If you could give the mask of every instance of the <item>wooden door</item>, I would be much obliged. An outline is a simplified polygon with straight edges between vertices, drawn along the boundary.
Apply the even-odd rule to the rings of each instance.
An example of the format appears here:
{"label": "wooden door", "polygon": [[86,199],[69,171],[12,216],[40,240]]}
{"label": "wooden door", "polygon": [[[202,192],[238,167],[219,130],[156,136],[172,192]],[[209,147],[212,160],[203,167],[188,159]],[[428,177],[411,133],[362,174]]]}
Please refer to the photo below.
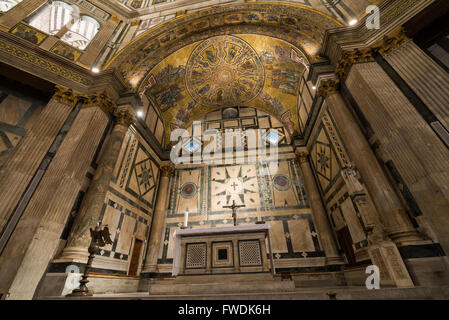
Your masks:
{"label": "wooden door", "polygon": [[354,251],[352,245],[352,239],[349,230],[350,229],[346,226],[338,231],[337,232],[338,239],[340,246],[344,252],[347,258],[348,262],[349,265],[352,266],[356,264],[356,260]]}
{"label": "wooden door", "polygon": [[131,257],[131,260],[128,274],[132,276],[136,276],[137,274],[138,269],[139,265],[141,250],[143,244],[143,240],[135,239],[135,241]]}

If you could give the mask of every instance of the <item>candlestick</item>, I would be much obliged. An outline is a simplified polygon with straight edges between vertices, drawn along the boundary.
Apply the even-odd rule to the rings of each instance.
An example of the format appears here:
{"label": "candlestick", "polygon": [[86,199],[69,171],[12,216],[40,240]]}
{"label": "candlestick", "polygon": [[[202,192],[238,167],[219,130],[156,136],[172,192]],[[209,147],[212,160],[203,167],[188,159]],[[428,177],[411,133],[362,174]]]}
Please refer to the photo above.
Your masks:
{"label": "candlestick", "polygon": [[185,213],[184,222],[184,227],[187,227],[188,225],[188,217],[189,213],[188,208]]}

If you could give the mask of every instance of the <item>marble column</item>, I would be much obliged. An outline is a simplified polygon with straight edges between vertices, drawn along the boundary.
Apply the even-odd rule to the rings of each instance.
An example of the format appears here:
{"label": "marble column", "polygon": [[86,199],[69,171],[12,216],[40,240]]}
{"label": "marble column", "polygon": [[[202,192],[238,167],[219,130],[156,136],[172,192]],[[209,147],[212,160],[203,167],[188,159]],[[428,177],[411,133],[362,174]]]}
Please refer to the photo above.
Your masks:
{"label": "marble column", "polygon": [[447,130],[449,130],[449,74],[436,62],[426,53],[411,40],[394,50],[384,55],[385,59],[426,105]]}
{"label": "marble column", "polygon": [[32,299],[37,287],[60,243],[61,230],[63,230],[69,214],[79,191],[82,187],[85,177],[109,120],[108,116],[97,106],[82,107],[33,195],[0,258],[0,268],[2,272],[0,279],[0,292],[7,292],[6,299]]}
{"label": "marble column", "polygon": [[167,212],[170,178],[174,172],[174,167],[170,165],[161,167],[161,177],[158,190],[153,214],[150,237],[148,243],[145,264],[142,270],[142,273],[152,273],[157,272],[157,261],[161,245],[161,241],[164,231],[164,225]]}
{"label": "marble column", "polygon": [[97,223],[106,200],[106,196],[109,189],[110,182],[113,177],[113,171],[120,152],[122,143],[130,125],[135,121],[133,117],[128,111],[116,111],[114,114],[114,124],[108,140],[99,162],[95,175],[88,189],[79,213],[75,220],[67,245],[62,254],[61,259],[71,259],[86,262],[88,255],[87,249],[91,239],[90,232],[90,228],[94,228]]}
{"label": "marble column", "polygon": [[397,247],[386,234],[382,223],[376,213],[372,211],[368,205],[367,196],[363,187],[359,180],[357,169],[351,166],[342,170],[342,176],[349,194],[358,207],[365,225],[368,230],[368,243],[369,241],[368,253],[373,264],[379,267],[382,286],[394,285],[398,287],[413,287],[414,285],[403,260]]}
{"label": "marble column", "polygon": [[309,153],[298,149],[297,148],[296,153],[305,187],[310,206],[312,210],[313,220],[318,232],[320,242],[326,256],[326,263],[328,265],[342,262],[342,258],[339,256],[335,240],[333,236],[333,232],[330,226],[327,214],[323,204],[309,160]]}
{"label": "marble column", "polygon": [[[449,150],[436,134],[432,127],[418,111],[423,106],[413,104],[377,62],[353,65],[346,81],[346,86],[375,133],[380,143],[379,154],[384,161],[391,160],[404,183],[412,195],[423,215],[427,216],[438,238],[433,241],[439,242],[445,251],[449,251],[449,215],[442,212],[448,212],[449,202]],[[445,119],[439,112],[440,120]]]}
{"label": "marble column", "polygon": [[75,106],[76,101],[72,90],[66,89],[61,87],[57,87],[56,93],[43,110],[18,146],[13,155],[6,163],[0,172],[0,236],[11,216],[37,171],[43,159],[46,155],[71,112]]}
{"label": "marble column", "polygon": [[352,159],[360,172],[368,192],[371,197],[385,227],[387,234],[397,243],[418,240],[417,232],[414,228],[401,202],[387,178],[382,168],[369,144],[358,125],[356,120],[349,109],[340,93],[335,86],[334,90],[327,90],[326,99],[329,110],[341,135],[343,141]]}

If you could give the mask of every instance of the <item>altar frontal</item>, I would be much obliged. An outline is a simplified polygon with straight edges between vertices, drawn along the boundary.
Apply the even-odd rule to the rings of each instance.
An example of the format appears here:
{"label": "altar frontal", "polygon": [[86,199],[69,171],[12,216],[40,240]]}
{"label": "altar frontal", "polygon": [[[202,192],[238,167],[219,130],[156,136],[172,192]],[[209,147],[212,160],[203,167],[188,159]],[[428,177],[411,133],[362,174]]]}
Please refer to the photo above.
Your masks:
{"label": "altar frontal", "polygon": [[176,230],[174,234],[175,242],[175,251],[172,276],[184,275],[230,274],[243,273],[270,273],[275,274],[274,264],[272,255],[271,244],[269,233],[270,226],[262,224],[260,225],[255,225],[215,228],[199,229],[186,229]]}

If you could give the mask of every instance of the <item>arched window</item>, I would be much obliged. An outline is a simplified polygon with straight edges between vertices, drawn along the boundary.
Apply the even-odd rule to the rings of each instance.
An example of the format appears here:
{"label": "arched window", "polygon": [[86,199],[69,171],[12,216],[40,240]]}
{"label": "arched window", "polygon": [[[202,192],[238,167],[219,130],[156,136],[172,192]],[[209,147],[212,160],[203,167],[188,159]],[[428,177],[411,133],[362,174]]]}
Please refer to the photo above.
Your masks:
{"label": "arched window", "polygon": [[54,1],[53,4],[46,4],[36,13],[28,19],[29,25],[49,34],[56,35],[63,27],[68,28],[62,37],[61,40],[78,49],[84,50],[98,32],[100,25],[97,21],[89,16],[84,15],[80,17],[79,11],[76,7],[61,1]]}
{"label": "arched window", "polygon": [[6,12],[13,8],[14,7],[19,3],[23,1],[21,0],[0,0],[0,12]]}
{"label": "arched window", "polygon": [[31,17],[28,21],[29,25],[38,29],[46,33],[53,35],[57,34],[63,27],[73,20],[78,19],[77,9],[73,6],[61,1],[54,1],[53,4],[47,4],[45,5],[33,15]]}
{"label": "arched window", "polygon": [[69,31],[63,36],[61,40],[79,49],[84,50],[96,35],[100,27],[100,25],[98,21],[89,16],[82,15],[80,19],[75,22],[71,27]]}

